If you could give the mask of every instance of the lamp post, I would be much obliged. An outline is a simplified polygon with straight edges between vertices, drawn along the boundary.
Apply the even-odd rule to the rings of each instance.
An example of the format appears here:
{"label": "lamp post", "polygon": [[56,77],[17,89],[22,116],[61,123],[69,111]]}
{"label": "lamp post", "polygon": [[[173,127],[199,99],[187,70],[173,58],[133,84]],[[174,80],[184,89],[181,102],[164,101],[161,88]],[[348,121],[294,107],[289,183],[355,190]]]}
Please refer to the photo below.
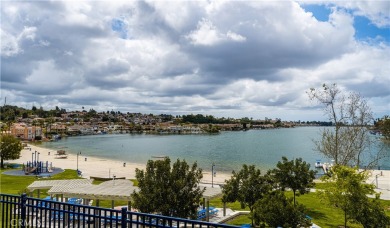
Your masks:
{"label": "lamp post", "polygon": [[40,152],[38,152],[37,155],[36,168],[37,166],[36,173],[37,174],[41,173],[41,166],[37,163],[39,163],[39,158]]}
{"label": "lamp post", "polygon": [[78,160],[79,156],[81,153],[82,152],[78,152],[77,155],[77,175],[79,173],[78,164]]}
{"label": "lamp post", "polygon": [[212,189],[213,187],[213,181],[214,173],[215,165],[216,164],[212,163]]}
{"label": "lamp post", "polygon": [[375,177],[376,181],[376,188],[379,188],[378,183],[378,176],[381,174],[377,174]]}
{"label": "lamp post", "polygon": [[35,160],[34,158],[35,162],[36,164],[37,159],[36,161],[37,157],[37,151],[35,151],[35,157],[34,155]]}
{"label": "lamp post", "polygon": [[3,145],[4,142],[1,142],[0,145],[0,157],[2,157]]}

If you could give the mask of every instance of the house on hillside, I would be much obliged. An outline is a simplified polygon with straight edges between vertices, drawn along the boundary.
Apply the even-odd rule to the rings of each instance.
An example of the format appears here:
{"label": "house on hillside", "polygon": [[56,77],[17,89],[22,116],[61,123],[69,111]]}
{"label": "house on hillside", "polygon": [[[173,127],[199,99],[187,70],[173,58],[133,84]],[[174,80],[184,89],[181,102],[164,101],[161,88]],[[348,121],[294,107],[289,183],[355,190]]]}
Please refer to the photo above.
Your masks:
{"label": "house on hillside", "polygon": [[39,137],[42,137],[42,131],[41,127],[35,126],[30,126],[24,123],[14,123],[11,127],[11,134],[18,138],[22,139],[23,140],[30,140],[28,141],[34,140]]}
{"label": "house on hillside", "polygon": [[48,128],[48,132],[53,133],[59,134],[62,135],[66,133],[67,132],[67,128],[65,124],[53,123],[55,124],[51,124]]}

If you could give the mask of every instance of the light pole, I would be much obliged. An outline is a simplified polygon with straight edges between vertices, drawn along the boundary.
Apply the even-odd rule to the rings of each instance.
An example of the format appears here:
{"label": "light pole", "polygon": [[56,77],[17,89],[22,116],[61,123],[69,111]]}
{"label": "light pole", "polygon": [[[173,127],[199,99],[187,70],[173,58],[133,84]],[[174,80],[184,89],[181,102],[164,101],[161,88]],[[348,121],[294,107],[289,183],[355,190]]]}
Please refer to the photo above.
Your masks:
{"label": "light pole", "polygon": [[212,163],[212,174],[211,172],[212,176],[212,189],[213,187],[213,183],[214,171],[215,165],[216,164]]}
{"label": "light pole", "polygon": [[378,174],[375,176],[376,180],[376,188],[379,188],[378,183],[378,176],[381,174]]}
{"label": "light pole", "polygon": [[36,174],[42,173],[41,172],[41,166],[37,163],[39,163],[39,158],[40,152],[38,152],[37,157],[36,165],[37,169],[36,170]]}
{"label": "light pole", "polygon": [[81,153],[82,152],[78,152],[77,155],[77,174],[79,174],[78,164],[78,160],[79,156]]}
{"label": "light pole", "polygon": [[1,142],[0,145],[0,157],[2,157],[3,145],[4,142]]}

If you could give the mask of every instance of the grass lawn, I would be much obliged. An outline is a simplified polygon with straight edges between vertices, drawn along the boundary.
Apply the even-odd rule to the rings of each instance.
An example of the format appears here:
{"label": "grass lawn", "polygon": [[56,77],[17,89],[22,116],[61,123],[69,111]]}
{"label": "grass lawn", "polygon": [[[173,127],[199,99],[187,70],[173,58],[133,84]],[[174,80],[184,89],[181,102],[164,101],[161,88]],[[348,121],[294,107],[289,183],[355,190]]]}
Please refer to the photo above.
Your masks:
{"label": "grass lawn", "polygon": [[26,189],[28,185],[35,181],[37,178],[34,176],[18,176],[4,175],[3,172],[8,170],[1,170],[0,183],[0,192],[4,194],[20,194]]}
{"label": "grass lawn", "polygon": [[[316,193],[310,193],[297,197],[297,202],[305,205],[308,210],[308,215],[313,218],[314,223],[322,227],[338,227],[339,225],[343,225],[343,213],[340,209],[329,206],[326,202],[321,200]],[[14,194],[18,195],[25,191],[28,185],[39,179],[34,176],[12,176],[3,174],[4,170],[0,170],[0,192],[6,194]],[[77,179],[79,178],[74,170],[65,170],[64,172],[55,175],[49,180],[68,179]],[[250,224],[251,220],[246,216],[240,216],[228,223],[230,224],[239,225],[246,224]],[[236,210],[250,210],[247,208],[242,209],[239,202],[227,203],[227,207]],[[223,204],[220,197],[210,200],[210,205],[217,207],[222,208]],[[386,209],[386,214],[390,217],[390,201],[382,200],[381,203]],[[102,207],[111,208],[111,200],[101,200],[98,206]],[[127,205],[127,201],[115,201],[115,206],[120,206]],[[47,196],[47,191],[41,190],[40,198]],[[353,224],[348,224],[348,227],[355,228],[363,226]],[[287,197],[292,197],[292,192],[286,192]],[[317,188],[322,189],[323,185],[317,183]],[[102,181],[94,181],[93,184],[98,184]],[[95,201],[93,205],[97,205]],[[136,181],[134,185],[137,185]]]}
{"label": "grass lawn", "polygon": [[[17,195],[21,195],[23,192],[27,192],[27,187],[32,183],[37,180],[39,180],[36,176],[32,175],[16,176],[3,174],[4,171],[9,171],[12,169],[1,169],[0,172],[0,193],[7,194]],[[79,178],[75,170],[64,170],[64,172],[55,175],[50,178],[50,180],[66,179],[77,179]],[[44,198],[48,195],[47,192],[49,190],[41,190],[40,193],[40,198]],[[1,225],[2,215],[0,215],[0,223]],[[37,197],[35,193],[34,197]]]}
{"label": "grass lawn", "polygon": [[[334,227],[343,226],[344,222],[344,214],[342,210],[331,206],[327,204],[326,200],[321,200],[317,193],[311,193],[303,195],[296,198],[297,202],[305,205],[308,211],[307,214],[313,219],[312,222],[322,227]],[[242,215],[227,223],[235,225],[250,224],[251,222],[247,215]],[[249,210],[249,208],[242,209],[239,201],[234,203],[227,203],[227,207],[236,210]],[[390,216],[390,200],[381,200],[381,203],[384,207],[387,215]],[[210,205],[217,207],[224,207],[220,197],[211,200]],[[316,183],[316,189],[324,189],[326,183]],[[348,227],[354,228],[363,227],[357,224],[348,223]],[[293,193],[289,191],[285,192],[286,196],[293,198]]]}
{"label": "grass lawn", "polygon": [[241,215],[239,216],[238,216],[233,220],[228,221],[227,224],[231,225],[240,226],[244,224],[251,224],[251,220],[248,215]]}
{"label": "grass lawn", "polygon": [[[320,199],[317,194],[313,193],[309,193],[298,197],[296,199],[298,203],[305,205],[308,211],[307,214],[312,218],[313,218],[312,222],[322,227],[336,227],[344,225],[344,214],[342,210],[328,205],[325,201]],[[348,227],[362,227],[355,224],[347,223]],[[293,197],[293,192],[286,192],[287,197]]]}
{"label": "grass lawn", "polygon": [[[23,193],[23,192],[27,192],[27,187],[32,183],[37,180],[41,180],[32,175],[17,176],[6,175],[2,172],[12,170],[10,169],[4,169],[0,171],[0,193],[7,194],[19,195]],[[66,169],[64,172],[54,175],[49,179],[44,180],[54,180],[77,179],[82,179],[77,174],[75,170]],[[112,200],[100,200],[99,205],[101,207],[107,208],[111,208],[112,204]],[[123,206],[127,205],[127,201],[115,201],[113,206]],[[48,196],[47,191],[49,190],[40,190],[40,198],[44,198],[44,197]],[[99,184],[104,181],[98,181],[94,180],[92,184]],[[136,181],[132,180],[136,187],[138,183]],[[93,205],[96,206],[96,201],[94,201]],[[34,193],[34,197],[37,197],[36,193]]]}
{"label": "grass lawn", "polygon": [[[106,208],[111,208],[112,206],[112,201],[110,200],[99,200],[99,207]],[[119,206],[127,206],[128,202],[126,201],[121,201],[118,200],[114,201],[114,207]],[[92,205],[92,206],[96,206],[96,201],[94,201]]]}
{"label": "grass lawn", "polygon": [[[1,173],[0,178],[0,192],[4,194],[21,194],[26,191],[27,187],[32,183],[37,180],[41,180],[36,177],[32,175],[18,176],[4,175],[3,173],[4,171],[8,171],[11,169],[2,169],[4,170],[0,170]],[[71,179],[81,179],[77,175],[75,171],[76,170],[66,170],[63,172],[55,175],[50,178],[50,180]],[[44,190],[40,192],[44,194]],[[47,196],[47,192],[46,190],[46,194]],[[44,196],[46,195],[41,195]]]}
{"label": "grass lawn", "polygon": [[[308,215],[313,218],[312,222],[322,227],[334,227],[343,226],[344,222],[344,215],[342,210],[328,205],[325,201],[320,199],[316,193],[310,193],[308,194],[302,195],[296,198],[297,202],[305,205],[308,210]],[[228,223],[234,225],[250,224],[252,222],[247,215],[237,216],[234,220],[229,221]],[[228,203],[226,206],[234,210],[250,210],[247,208],[241,209],[240,203],[237,202],[233,203]],[[224,207],[220,197],[214,199],[210,201],[210,205],[217,207]],[[386,200],[381,200],[382,205],[385,207],[387,216],[390,216],[390,201]],[[357,224],[347,223],[348,227],[355,228],[359,228],[363,226]],[[286,192],[287,197],[293,197],[293,192]]]}

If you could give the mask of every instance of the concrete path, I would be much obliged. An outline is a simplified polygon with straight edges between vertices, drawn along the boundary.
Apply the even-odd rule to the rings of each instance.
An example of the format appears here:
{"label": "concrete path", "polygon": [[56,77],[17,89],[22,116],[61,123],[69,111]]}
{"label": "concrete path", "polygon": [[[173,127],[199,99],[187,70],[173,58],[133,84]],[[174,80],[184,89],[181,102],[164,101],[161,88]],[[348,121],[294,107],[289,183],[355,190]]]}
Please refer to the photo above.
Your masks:
{"label": "concrete path", "polygon": [[375,190],[377,193],[381,193],[380,198],[386,200],[390,200],[390,171],[388,170],[372,170],[371,173],[370,177],[368,178],[367,183],[372,184],[373,184],[376,186]]}

